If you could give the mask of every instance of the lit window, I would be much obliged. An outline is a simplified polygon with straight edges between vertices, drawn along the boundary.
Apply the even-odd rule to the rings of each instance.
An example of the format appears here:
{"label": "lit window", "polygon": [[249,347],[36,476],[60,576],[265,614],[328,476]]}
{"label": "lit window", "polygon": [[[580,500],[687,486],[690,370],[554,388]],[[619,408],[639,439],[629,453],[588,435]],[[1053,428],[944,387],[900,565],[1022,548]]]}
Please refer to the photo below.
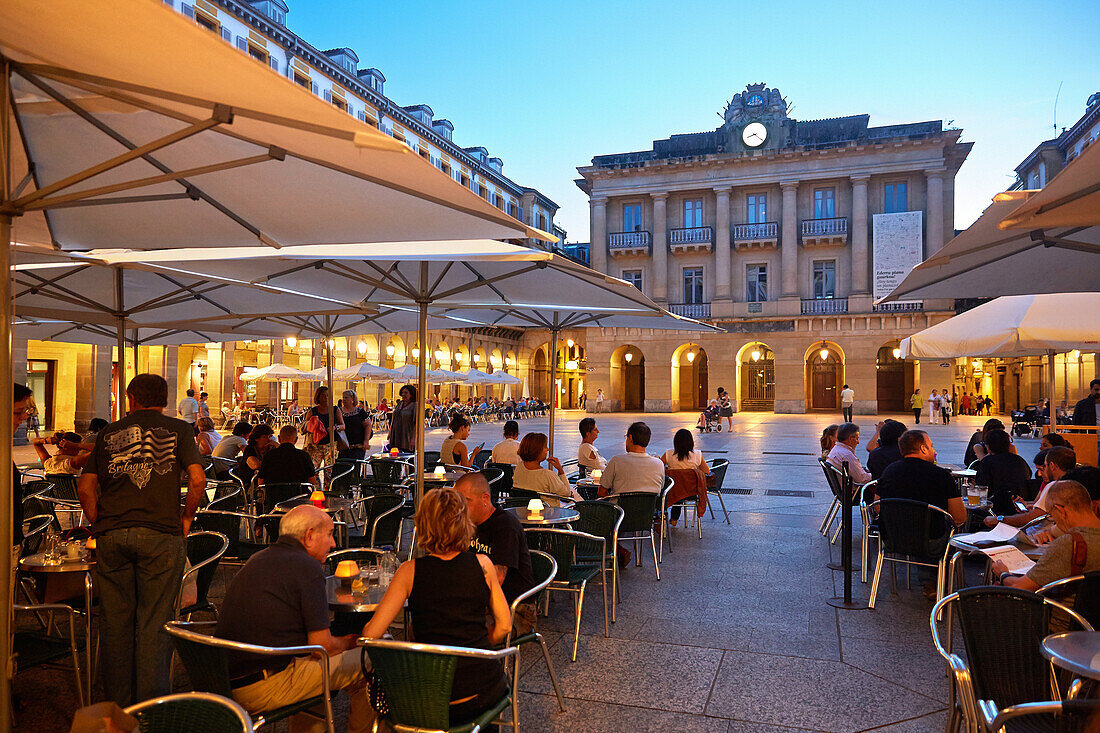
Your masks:
{"label": "lit window", "polygon": [[763,302],[767,301],[767,268],[765,264],[747,265],[746,296],[746,302]]}

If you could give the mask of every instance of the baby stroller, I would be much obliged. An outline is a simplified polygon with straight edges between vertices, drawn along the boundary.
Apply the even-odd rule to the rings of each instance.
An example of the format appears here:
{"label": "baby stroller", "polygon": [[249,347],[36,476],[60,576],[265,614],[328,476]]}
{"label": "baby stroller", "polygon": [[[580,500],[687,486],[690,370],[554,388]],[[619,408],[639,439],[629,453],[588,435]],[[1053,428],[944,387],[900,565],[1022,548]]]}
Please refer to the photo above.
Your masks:
{"label": "baby stroller", "polygon": [[716,431],[721,432],[722,428],[718,411],[707,409],[702,412],[696,427],[702,432],[711,432]]}
{"label": "baby stroller", "polygon": [[1011,432],[1018,437],[1025,437],[1032,433],[1040,422],[1038,412],[1038,408],[1034,405],[1029,405],[1022,411],[1016,410],[1012,411],[1011,415],[1012,421]]}

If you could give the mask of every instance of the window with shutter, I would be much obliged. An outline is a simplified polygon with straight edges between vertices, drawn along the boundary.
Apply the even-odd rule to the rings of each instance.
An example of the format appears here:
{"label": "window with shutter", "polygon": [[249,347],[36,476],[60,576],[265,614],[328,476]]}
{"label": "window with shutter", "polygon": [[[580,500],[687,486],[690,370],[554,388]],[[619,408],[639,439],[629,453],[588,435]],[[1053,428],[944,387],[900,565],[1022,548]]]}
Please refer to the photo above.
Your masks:
{"label": "window with shutter", "polygon": [[195,15],[193,6],[186,4],[182,4],[182,11],[186,18],[194,19]]}
{"label": "window with shutter", "polygon": [[270,66],[273,70],[278,71],[279,67],[278,62],[273,56],[269,56],[268,62]]}
{"label": "window with shutter", "polygon": [[228,28],[222,27],[221,32],[222,38],[227,42],[232,42],[232,36],[231,32]]}
{"label": "window with shutter", "polygon": [[[326,102],[332,102],[332,96],[331,91],[326,89],[324,92],[324,98]],[[316,85],[314,85],[314,90],[316,93]]]}
{"label": "window with shutter", "polygon": [[360,121],[365,122],[366,122],[366,115],[364,111],[359,111],[357,116]]}
{"label": "window with shutter", "polygon": [[248,44],[247,39],[241,36],[236,36],[236,44],[238,49],[244,51],[248,51]]}
{"label": "window with shutter", "polygon": [[311,90],[315,95],[318,94],[318,88],[317,84],[311,81],[310,83],[311,85]]}
{"label": "window with shutter", "polygon": [[165,4],[169,6],[170,7],[174,7],[174,0],[163,0]]}

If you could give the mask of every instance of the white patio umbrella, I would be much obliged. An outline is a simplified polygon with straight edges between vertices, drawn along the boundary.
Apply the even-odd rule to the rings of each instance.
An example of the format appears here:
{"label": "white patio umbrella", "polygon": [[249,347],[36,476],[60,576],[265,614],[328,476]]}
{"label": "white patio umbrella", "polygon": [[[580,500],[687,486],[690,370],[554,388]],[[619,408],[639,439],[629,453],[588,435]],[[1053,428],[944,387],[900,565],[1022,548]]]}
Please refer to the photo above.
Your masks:
{"label": "white patio umbrella", "polygon": [[[1100,331],[1096,326],[1095,315],[1100,312],[1100,292],[1009,296],[999,297],[902,340],[900,346],[901,358],[938,359],[965,357],[994,357],[1047,355],[1049,360],[1049,398],[1053,402],[1055,377],[1054,354],[1078,349],[1084,351],[1100,351]],[[1056,413],[1051,409],[1052,421]]]}
{"label": "white patio umbrella", "polygon": [[1100,288],[1100,227],[1054,227],[1040,231],[1001,230],[999,223],[1022,203],[1030,200],[1035,192],[1015,191],[998,195],[977,221],[912,270],[897,288],[882,300],[991,297],[1039,293],[1089,292]]}
{"label": "white patio umbrella", "polygon": [[[420,343],[426,345],[429,308],[459,310],[464,316],[492,308],[539,308],[549,311],[663,313],[659,307],[628,283],[590,269],[565,258],[542,251],[494,241],[473,241],[308,245],[275,250],[251,248],[227,248],[215,251],[198,249],[102,255],[108,263],[143,262],[148,267],[168,267],[200,277],[205,274],[279,286],[298,292],[322,292],[335,299],[359,298],[373,307],[418,308]],[[423,450],[424,432],[422,421],[417,421],[417,450]],[[420,363],[419,382],[424,385],[427,381],[425,358]],[[418,390],[418,414],[423,414],[423,390]],[[422,495],[423,478],[418,471],[417,496]]]}
{"label": "white patio umbrella", "polygon": [[1100,226],[1100,146],[1093,144],[1087,147],[1072,161],[1049,181],[1044,188],[1009,212],[999,224],[1000,228],[1008,230],[1019,229],[1030,230],[1080,226]]}
{"label": "white patio umbrella", "polygon": [[491,375],[476,369],[471,368],[464,372],[459,373],[463,375],[465,383],[472,386],[477,386],[493,384]]}
{"label": "white patio umbrella", "polygon": [[242,381],[270,381],[280,383],[277,408],[281,412],[282,407],[281,388],[281,381],[305,380],[307,372],[277,362],[270,365],[248,372],[243,373],[240,377]]}
{"label": "white patio umbrella", "polygon": [[334,379],[341,381],[363,381],[379,383],[387,383],[394,382],[399,378],[396,371],[366,362],[362,362],[333,372]]}

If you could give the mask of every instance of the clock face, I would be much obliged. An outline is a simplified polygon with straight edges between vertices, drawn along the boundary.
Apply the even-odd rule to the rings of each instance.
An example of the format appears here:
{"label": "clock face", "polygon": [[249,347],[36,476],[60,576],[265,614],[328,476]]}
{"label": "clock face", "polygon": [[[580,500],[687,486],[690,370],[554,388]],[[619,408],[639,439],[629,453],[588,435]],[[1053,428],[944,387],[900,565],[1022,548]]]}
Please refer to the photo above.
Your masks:
{"label": "clock face", "polygon": [[763,145],[767,138],[767,129],[761,122],[752,122],[745,126],[742,133],[742,138],[743,142],[747,147],[754,148]]}

